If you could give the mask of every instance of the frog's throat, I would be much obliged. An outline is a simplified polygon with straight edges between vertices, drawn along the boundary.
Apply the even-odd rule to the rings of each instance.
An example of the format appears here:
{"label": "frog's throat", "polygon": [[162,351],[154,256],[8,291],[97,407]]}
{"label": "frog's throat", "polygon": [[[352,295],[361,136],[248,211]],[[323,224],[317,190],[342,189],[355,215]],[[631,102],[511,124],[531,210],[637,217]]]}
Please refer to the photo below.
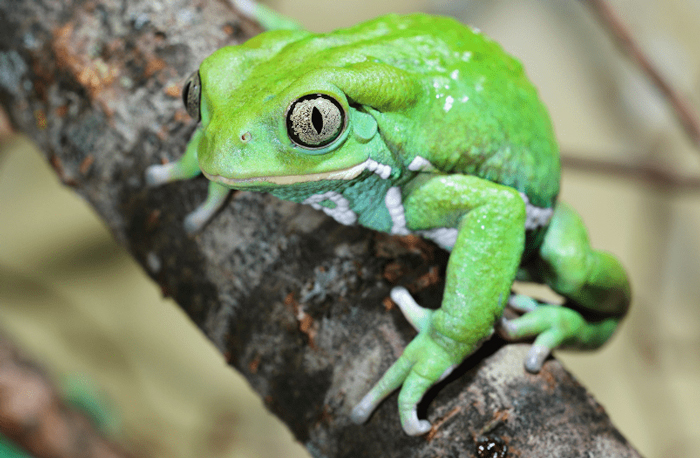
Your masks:
{"label": "frog's throat", "polygon": [[229,178],[218,175],[214,175],[203,171],[203,174],[210,180],[233,188],[249,186],[264,183],[276,185],[289,185],[301,183],[329,180],[351,180],[357,177],[365,170],[370,170],[386,180],[391,174],[392,170],[391,166],[378,163],[370,158],[361,163],[347,168],[324,172],[295,175],[274,175],[244,178]]}

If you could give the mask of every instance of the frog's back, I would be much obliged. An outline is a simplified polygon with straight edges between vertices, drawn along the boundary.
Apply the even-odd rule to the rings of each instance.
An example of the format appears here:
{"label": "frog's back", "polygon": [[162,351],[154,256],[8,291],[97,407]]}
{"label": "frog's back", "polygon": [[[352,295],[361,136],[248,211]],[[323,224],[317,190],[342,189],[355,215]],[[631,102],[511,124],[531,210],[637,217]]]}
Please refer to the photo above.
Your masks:
{"label": "frog's back", "polygon": [[533,204],[544,207],[552,206],[559,189],[559,153],[548,114],[519,62],[504,52],[499,44],[451,18],[419,14],[405,16],[389,15],[343,30],[319,36],[334,56],[328,60],[336,65],[361,59],[381,61],[409,72],[420,82],[422,95],[417,104],[404,113],[387,113],[379,119],[384,138],[395,153],[409,163],[417,155],[425,157],[440,171],[475,175],[513,187],[528,195]]}
{"label": "frog's back", "polygon": [[[404,70],[419,88],[417,98],[412,94],[403,108],[375,113],[382,137],[396,159],[407,165],[420,155],[441,172],[470,174],[513,187],[526,194],[534,206],[552,207],[559,188],[559,156],[549,117],[534,88],[525,75],[519,62],[505,53],[497,43],[451,18],[417,13],[409,15],[388,15],[347,28],[324,34],[285,31],[262,34],[248,42],[247,47],[274,49],[275,59],[266,54],[259,66],[264,67],[265,81],[255,80],[256,90],[274,94],[290,84],[290,75],[305,75],[308,71],[325,68],[340,68],[363,62],[380,62]],[[391,81],[378,81],[384,91],[400,91]]]}

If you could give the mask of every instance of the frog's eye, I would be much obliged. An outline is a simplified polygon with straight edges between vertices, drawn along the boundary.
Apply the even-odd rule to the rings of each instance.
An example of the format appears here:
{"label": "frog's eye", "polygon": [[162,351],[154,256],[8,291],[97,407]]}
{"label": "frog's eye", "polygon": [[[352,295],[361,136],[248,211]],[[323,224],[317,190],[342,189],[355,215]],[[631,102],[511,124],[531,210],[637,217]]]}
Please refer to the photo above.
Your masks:
{"label": "frog's eye", "polygon": [[200,106],[201,100],[201,82],[199,72],[195,71],[189,76],[184,85],[182,92],[182,98],[188,114],[198,122],[201,118]]}
{"label": "frog's eye", "polygon": [[292,102],[287,111],[286,120],[288,136],[296,144],[307,149],[315,149],[324,147],[338,138],[345,128],[346,124],[346,114],[340,102],[331,96],[324,94],[311,94],[299,98]]}

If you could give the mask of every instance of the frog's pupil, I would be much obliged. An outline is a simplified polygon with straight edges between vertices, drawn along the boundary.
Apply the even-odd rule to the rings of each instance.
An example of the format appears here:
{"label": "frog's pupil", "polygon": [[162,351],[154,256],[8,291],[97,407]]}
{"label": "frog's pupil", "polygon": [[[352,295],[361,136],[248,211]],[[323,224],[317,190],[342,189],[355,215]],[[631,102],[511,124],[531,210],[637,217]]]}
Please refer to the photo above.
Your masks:
{"label": "frog's pupil", "polygon": [[311,118],[313,126],[317,133],[318,134],[320,134],[323,128],[323,116],[320,111],[317,107],[313,107],[312,111],[312,115]]}

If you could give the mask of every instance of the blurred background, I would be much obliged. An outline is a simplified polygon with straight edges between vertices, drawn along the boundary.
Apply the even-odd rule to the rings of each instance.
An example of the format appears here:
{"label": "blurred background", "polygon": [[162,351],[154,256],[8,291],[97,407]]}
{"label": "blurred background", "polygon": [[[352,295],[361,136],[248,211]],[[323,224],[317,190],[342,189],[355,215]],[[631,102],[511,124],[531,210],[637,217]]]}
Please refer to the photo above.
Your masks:
{"label": "blurred background", "polygon": [[[2,142],[0,153],[0,327],[48,369],[62,387],[95,386],[103,399],[119,413],[106,426],[124,439],[130,449],[141,457],[309,457],[280,423],[266,412],[261,402],[171,301],[162,299],[160,290],[110,235],[88,205],[62,185],[28,140],[17,137]],[[583,214],[594,246],[619,255],[631,275],[634,294],[633,308],[616,337],[600,352],[582,354],[560,351],[557,355],[604,406],[620,430],[645,457],[700,456],[700,262],[700,188],[665,186],[648,177],[640,179],[564,166],[561,197]],[[267,3],[315,31],[327,31],[390,12],[426,11],[453,15],[489,34],[523,62],[551,113],[564,156],[651,168],[678,177],[700,177],[700,150],[691,145],[656,92],[613,45],[583,3],[548,0],[515,1],[381,0],[276,0]],[[658,67],[695,108],[700,108],[700,0],[615,0],[611,4]]]}

